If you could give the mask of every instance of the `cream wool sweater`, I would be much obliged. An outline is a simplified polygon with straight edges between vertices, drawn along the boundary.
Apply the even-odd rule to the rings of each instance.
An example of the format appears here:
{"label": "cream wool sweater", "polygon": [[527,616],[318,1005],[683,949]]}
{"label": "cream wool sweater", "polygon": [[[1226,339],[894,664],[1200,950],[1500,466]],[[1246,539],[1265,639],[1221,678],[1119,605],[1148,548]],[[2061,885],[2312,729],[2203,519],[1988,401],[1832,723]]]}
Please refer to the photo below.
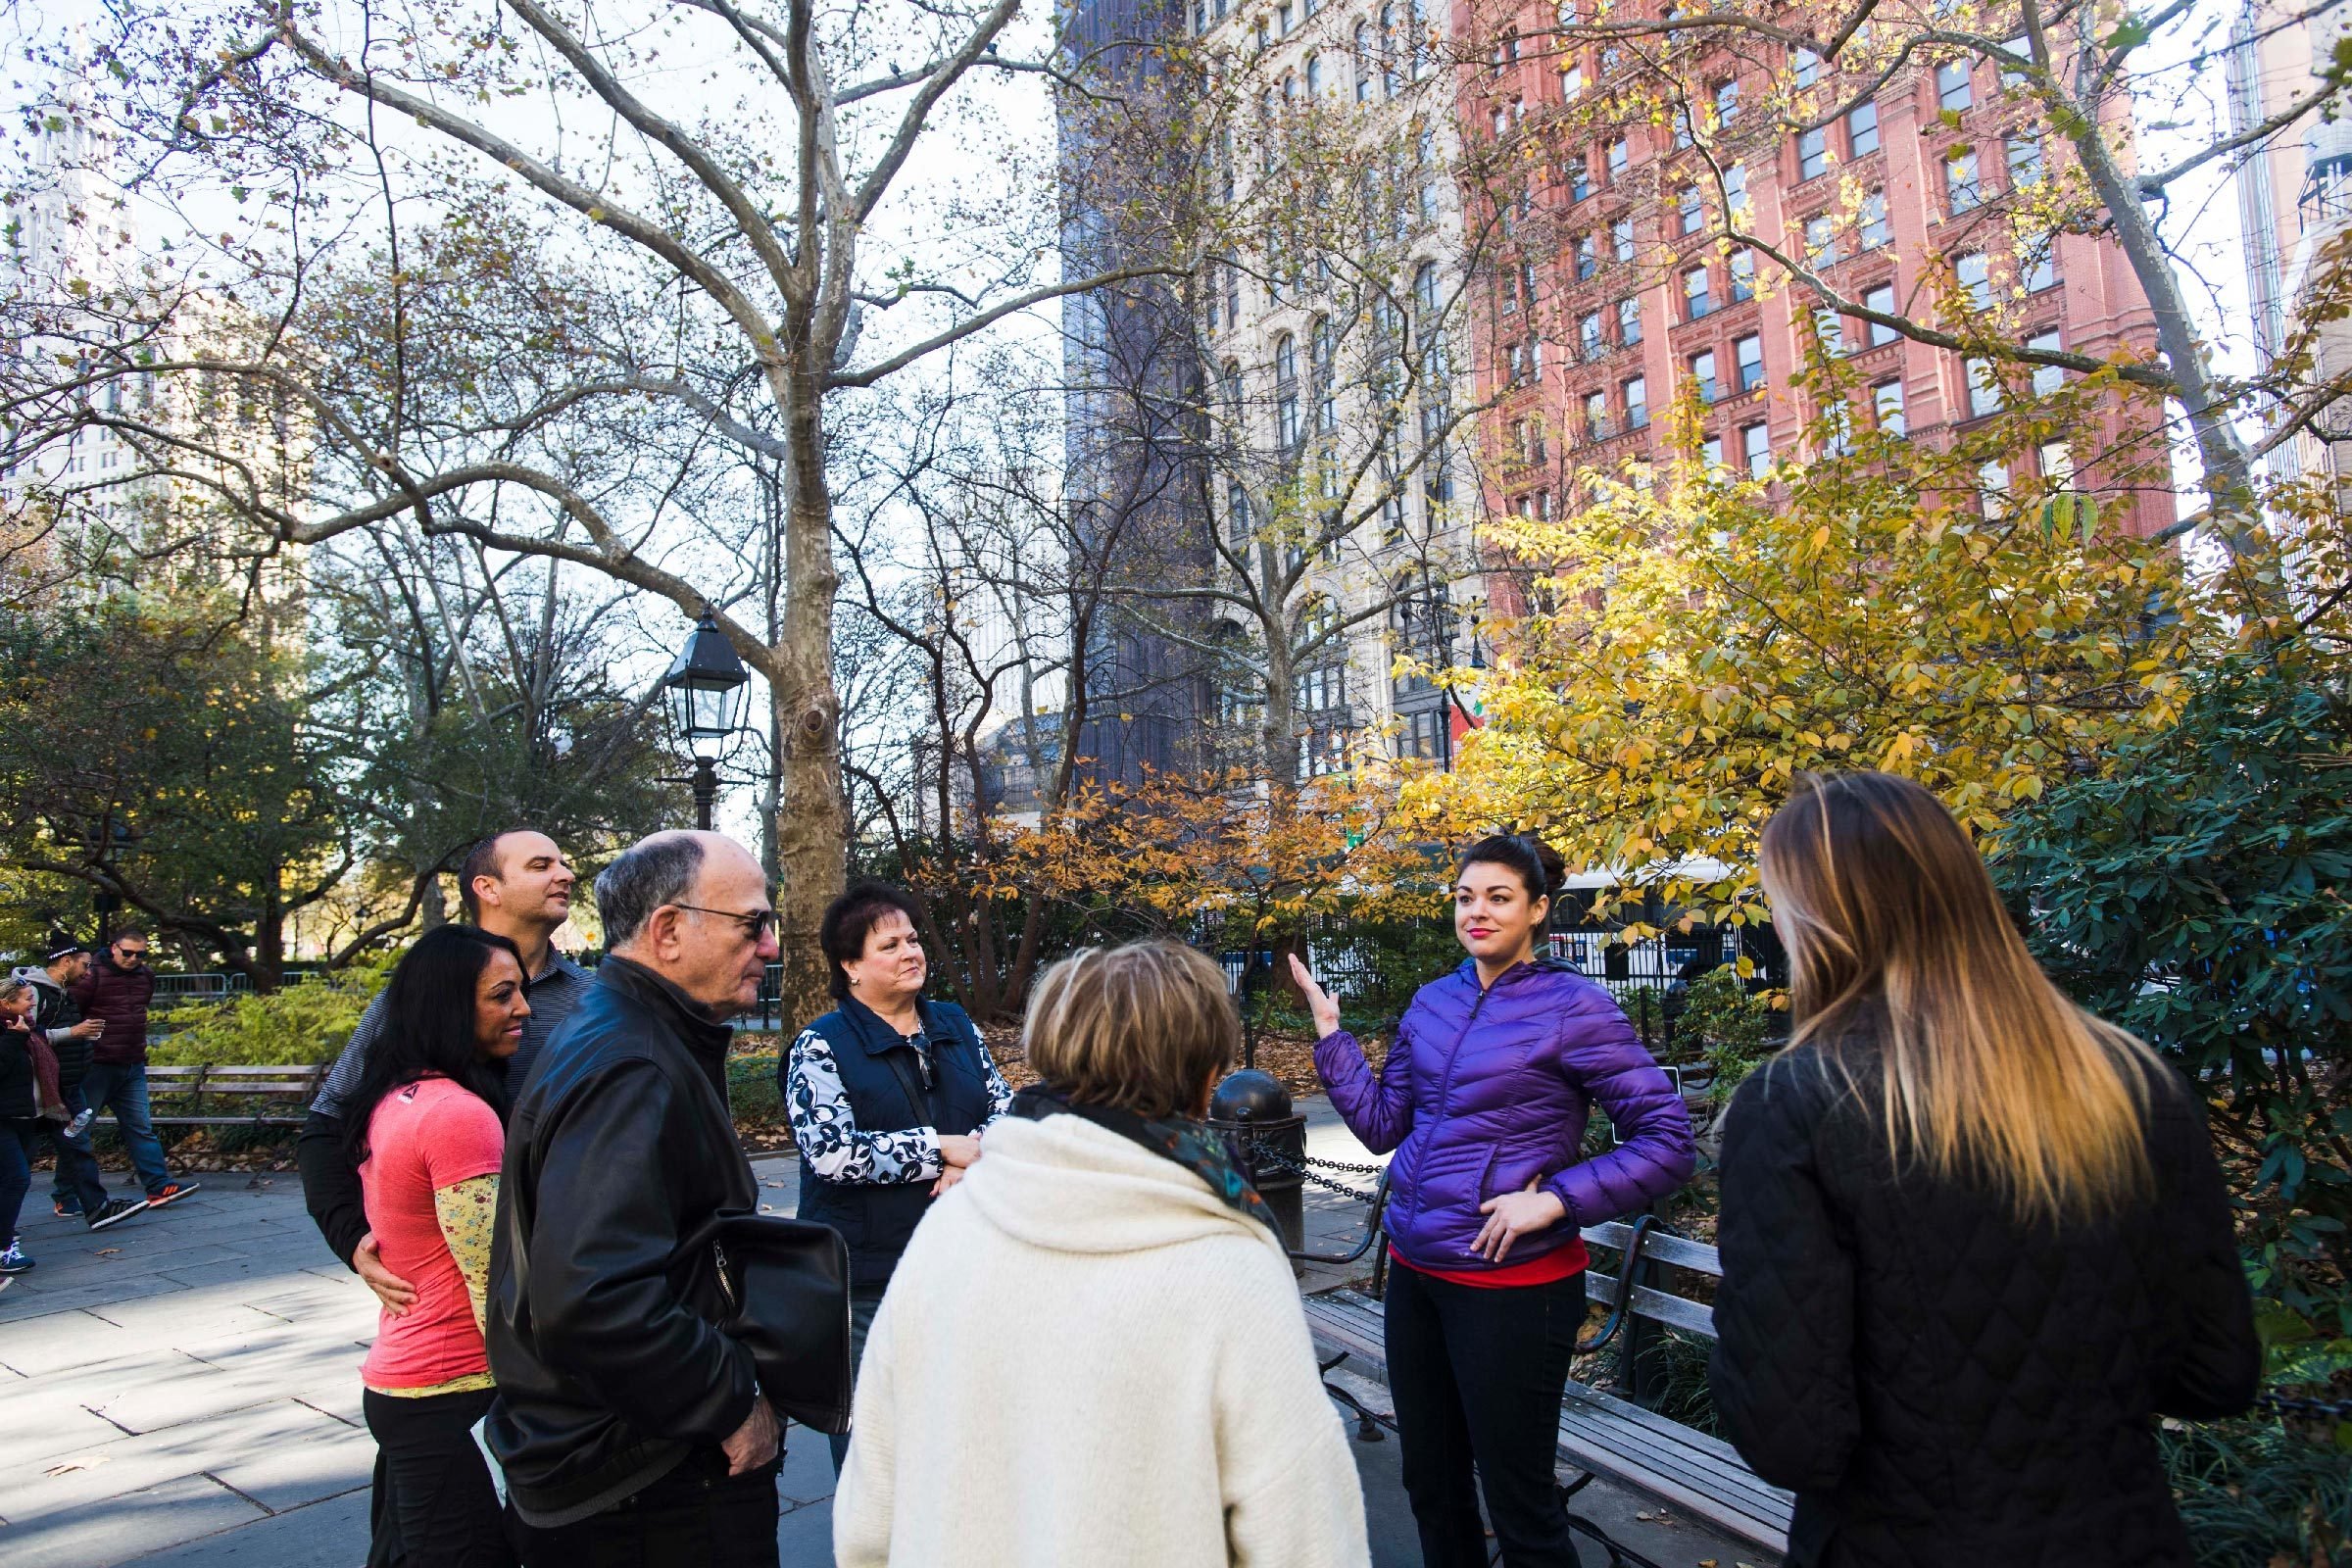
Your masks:
{"label": "cream wool sweater", "polygon": [[855,1398],[853,1440],[835,1496],[834,1537],[839,1568],[1221,1568],[1228,1564],[1305,1568],[1365,1568],[1369,1560],[1361,1492],[1343,1427],[1321,1385],[1289,1263],[1269,1229],[1223,1204],[1192,1171],[1072,1114],[992,1124],[981,1160],[924,1218],[895,1274],[867,1340]]}

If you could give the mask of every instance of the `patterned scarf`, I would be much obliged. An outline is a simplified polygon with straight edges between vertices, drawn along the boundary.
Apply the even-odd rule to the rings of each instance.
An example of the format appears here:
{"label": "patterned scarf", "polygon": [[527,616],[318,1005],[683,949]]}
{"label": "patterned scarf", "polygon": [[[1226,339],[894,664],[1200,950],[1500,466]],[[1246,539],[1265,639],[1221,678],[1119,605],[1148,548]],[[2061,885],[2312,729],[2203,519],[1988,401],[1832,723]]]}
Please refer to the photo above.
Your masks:
{"label": "patterned scarf", "polygon": [[1199,1175],[1218,1199],[1234,1210],[1265,1224],[1280,1239],[1281,1227],[1248,1177],[1229,1141],[1200,1121],[1179,1117],[1146,1118],[1120,1108],[1079,1103],[1042,1083],[1017,1091],[1009,1107],[1009,1115],[1040,1121],[1056,1114],[1072,1114],[1099,1125]]}

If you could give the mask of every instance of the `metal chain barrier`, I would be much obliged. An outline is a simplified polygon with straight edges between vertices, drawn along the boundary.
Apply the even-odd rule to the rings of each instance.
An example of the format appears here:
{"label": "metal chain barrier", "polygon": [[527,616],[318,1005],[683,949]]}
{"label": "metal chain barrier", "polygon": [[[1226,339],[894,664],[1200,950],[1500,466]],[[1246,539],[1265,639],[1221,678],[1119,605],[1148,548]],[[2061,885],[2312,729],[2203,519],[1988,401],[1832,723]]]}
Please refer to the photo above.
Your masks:
{"label": "metal chain barrier", "polygon": [[1378,1164],[1353,1164],[1302,1155],[1296,1160],[1264,1144],[1258,1144],[1250,1151],[1255,1157],[1265,1159],[1326,1190],[1358,1202],[1369,1204],[1376,1200],[1374,1193],[1359,1190],[1318,1173],[1312,1167],[1348,1173],[1378,1176],[1385,1168]]}

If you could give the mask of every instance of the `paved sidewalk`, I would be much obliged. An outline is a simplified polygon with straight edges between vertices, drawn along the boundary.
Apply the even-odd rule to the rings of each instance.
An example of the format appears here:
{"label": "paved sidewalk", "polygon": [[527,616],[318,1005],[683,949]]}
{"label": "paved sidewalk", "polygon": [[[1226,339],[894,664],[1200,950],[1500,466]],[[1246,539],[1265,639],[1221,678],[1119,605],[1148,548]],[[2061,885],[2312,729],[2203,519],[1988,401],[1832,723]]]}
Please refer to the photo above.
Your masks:
{"label": "paved sidewalk", "polygon": [[[354,1568],[365,1559],[372,1442],[363,1425],[358,1366],[377,1322],[372,1297],[329,1255],[304,1210],[295,1175],[205,1174],[200,1194],[94,1236],[49,1215],[45,1175],[38,1175],[21,1228],[37,1267],[0,1292],[0,1561],[10,1568],[98,1568],[125,1562],[191,1568]],[[1770,1560],[1678,1524],[1660,1524],[1654,1503],[1596,1484],[1579,1496],[1578,1510],[1665,1568]],[[794,1428],[783,1478],[782,1560],[790,1568],[829,1565],[831,1469],[822,1437]],[[1357,1446],[1380,1568],[1415,1568],[1418,1558],[1391,1442]],[[1362,1235],[1362,1206],[1311,1189],[1306,1206],[1311,1247],[1343,1251]],[[1358,1162],[1368,1158],[1320,1100],[1308,1102],[1310,1154]],[[765,1205],[790,1213],[798,1202],[798,1161],[781,1155],[756,1160]],[[1311,1270],[1305,1288],[1322,1289],[1368,1269],[1369,1259],[1354,1268]]]}

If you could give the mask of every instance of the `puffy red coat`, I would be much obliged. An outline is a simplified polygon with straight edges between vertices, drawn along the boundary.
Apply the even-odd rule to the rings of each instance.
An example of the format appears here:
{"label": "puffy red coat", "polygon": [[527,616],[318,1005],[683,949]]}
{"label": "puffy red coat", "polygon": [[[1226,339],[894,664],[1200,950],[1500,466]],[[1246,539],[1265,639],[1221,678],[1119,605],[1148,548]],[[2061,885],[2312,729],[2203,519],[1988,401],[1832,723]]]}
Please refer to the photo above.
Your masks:
{"label": "puffy red coat", "polygon": [[92,1057],[96,1062],[115,1065],[144,1065],[147,1058],[147,1031],[149,1007],[156,984],[155,970],[143,963],[129,970],[119,966],[110,953],[97,955],[86,976],[70,991],[83,1018],[102,1018],[107,1028],[93,1047]]}

